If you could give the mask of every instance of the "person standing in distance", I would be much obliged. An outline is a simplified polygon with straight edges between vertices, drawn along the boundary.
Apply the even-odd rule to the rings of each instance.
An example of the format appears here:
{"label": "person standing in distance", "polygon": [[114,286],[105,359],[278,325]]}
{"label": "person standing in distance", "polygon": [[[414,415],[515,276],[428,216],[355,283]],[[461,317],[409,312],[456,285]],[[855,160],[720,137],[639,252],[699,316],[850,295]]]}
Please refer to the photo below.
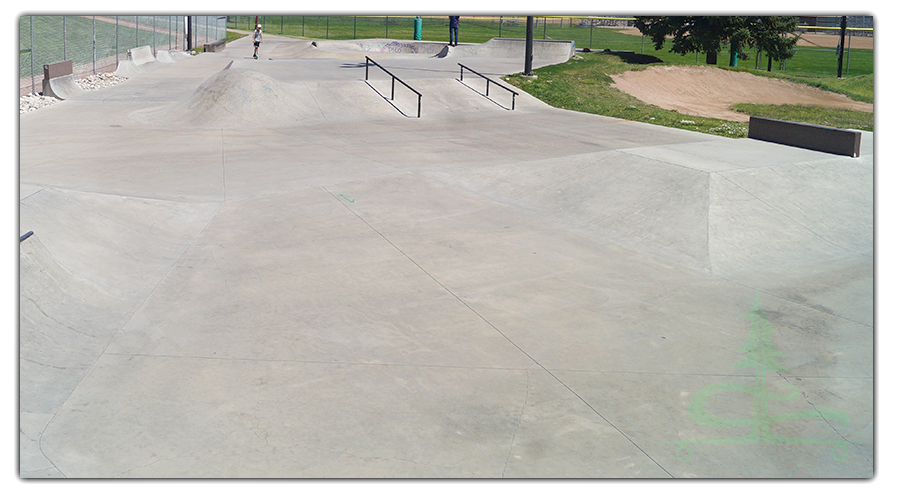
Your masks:
{"label": "person standing in distance", "polygon": [[450,24],[450,45],[454,46],[458,45],[459,19],[459,16],[449,16]]}
{"label": "person standing in distance", "polygon": [[252,38],[254,47],[254,51],[253,58],[258,60],[258,54],[257,56],[258,49],[262,40],[262,26],[258,23],[252,35]]}

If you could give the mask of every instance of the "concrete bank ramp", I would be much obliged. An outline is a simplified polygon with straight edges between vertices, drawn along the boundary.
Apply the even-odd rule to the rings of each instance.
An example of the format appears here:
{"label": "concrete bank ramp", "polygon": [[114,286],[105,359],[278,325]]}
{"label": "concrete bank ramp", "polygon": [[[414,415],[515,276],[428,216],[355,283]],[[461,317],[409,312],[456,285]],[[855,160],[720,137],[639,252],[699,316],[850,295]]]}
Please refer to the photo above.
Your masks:
{"label": "concrete bank ramp", "polygon": [[[437,57],[468,58],[524,58],[526,39],[500,38],[494,38],[482,44],[460,44],[453,47],[445,45],[444,49]],[[534,59],[558,63],[568,61],[575,53],[574,42],[558,40],[534,40],[533,49]]]}
{"label": "concrete bank ramp", "polygon": [[[251,125],[269,128],[294,126],[312,123],[408,118],[417,116],[417,95],[400,84],[395,84],[395,99],[390,101],[391,83],[389,78],[374,74],[370,81],[320,82],[285,82],[251,69],[239,68],[235,65],[218,73],[200,85],[194,93],[182,102],[160,108],[144,109],[133,114],[133,118],[141,122],[157,124],[181,124],[189,127],[244,128]],[[510,93],[494,87],[490,100],[483,96],[483,89],[475,90],[454,79],[418,79],[407,82],[422,95],[422,117],[441,116],[479,112],[511,112],[512,100]]]}
{"label": "concrete bank ramp", "polygon": [[137,120],[150,123],[169,124],[178,123],[189,127],[244,128],[250,126],[279,127],[321,122],[367,119],[386,119],[402,117],[363,81],[335,82],[312,82],[290,83],[281,81],[257,71],[232,67],[215,74],[198,87],[196,91],[184,101],[166,107],[143,110],[132,115]]}
{"label": "concrete bank ramp", "polygon": [[45,188],[21,200],[20,225],[35,233],[20,245],[20,367],[21,409],[26,412],[48,414],[59,408],[115,335],[155,287],[218,208],[219,203],[183,203]]}
{"label": "concrete bank ramp", "polygon": [[[525,39],[494,38],[484,43],[478,44],[463,44],[453,47],[444,42],[379,39],[339,40],[331,40],[302,43],[283,43],[276,46],[270,54],[271,59],[296,58],[325,58],[356,59],[367,55],[373,58],[434,57],[443,58],[447,57],[463,59],[470,58],[493,58],[508,59],[525,57]],[[533,47],[534,59],[556,63],[566,61],[574,55],[574,43],[570,41],[544,40],[535,40]]]}
{"label": "concrete bank ramp", "polygon": [[[851,158],[821,154],[817,160],[769,165],[765,168],[743,168],[739,165],[715,162],[713,169],[685,168],[673,162],[671,154],[655,160],[656,153],[672,149],[668,147],[650,147],[595,153],[506,165],[478,167],[464,177],[454,170],[430,172],[429,176],[569,227],[573,227],[637,251],[718,276],[726,276],[772,268],[789,268],[870,254],[873,243],[873,177],[871,166]],[[706,146],[712,156],[714,149],[727,147],[757,157],[786,151],[782,146],[754,144],[751,140],[713,139]]]}

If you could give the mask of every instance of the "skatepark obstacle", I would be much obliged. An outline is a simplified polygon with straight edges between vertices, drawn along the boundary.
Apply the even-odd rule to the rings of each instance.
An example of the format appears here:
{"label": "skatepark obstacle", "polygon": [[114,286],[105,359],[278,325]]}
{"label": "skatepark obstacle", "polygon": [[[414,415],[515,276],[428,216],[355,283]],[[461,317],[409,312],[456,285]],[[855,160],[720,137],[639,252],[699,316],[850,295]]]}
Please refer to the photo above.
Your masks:
{"label": "skatepark obstacle", "polygon": [[750,117],[748,137],[754,139],[852,157],[856,158],[860,155],[861,132],[835,128],[788,121],[757,117]]}
{"label": "skatepark obstacle", "polygon": [[44,65],[43,96],[54,97],[63,100],[84,92],[82,88],[75,82],[73,74],[73,69],[72,60],[62,62]]}

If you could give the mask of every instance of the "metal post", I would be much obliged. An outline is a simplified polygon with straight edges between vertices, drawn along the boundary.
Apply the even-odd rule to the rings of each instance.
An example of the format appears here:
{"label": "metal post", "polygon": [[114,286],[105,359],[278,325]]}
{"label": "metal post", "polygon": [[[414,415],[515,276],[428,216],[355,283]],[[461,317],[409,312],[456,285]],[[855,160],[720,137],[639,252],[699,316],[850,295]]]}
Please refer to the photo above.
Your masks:
{"label": "metal post", "polygon": [[502,37],[502,32],[503,16],[500,16],[499,22],[499,26],[498,37]]}
{"label": "metal post", "polygon": [[329,16],[326,16],[326,40],[328,39],[329,35]]}
{"label": "metal post", "polygon": [[546,33],[547,23],[547,19],[548,18],[544,17],[543,22],[543,39],[547,39]]}
{"label": "metal post", "polygon": [[388,38],[388,31],[389,19],[387,15],[385,18],[386,22],[385,23],[385,38]]}
{"label": "metal post", "polygon": [[357,35],[357,16],[354,16],[354,26],[353,39],[356,39]]}
{"label": "metal post", "polygon": [[533,16],[528,16],[527,19],[528,24],[526,32],[525,61],[525,67],[524,76],[533,76],[532,66],[533,52]]}
{"label": "metal post", "polygon": [[63,61],[68,60],[67,55],[67,29],[66,16],[63,16]]}
{"label": "metal post", "polygon": [[119,48],[118,44],[119,36],[119,27],[118,16],[115,16],[116,21],[115,36],[115,42],[116,62],[116,66],[118,69],[119,61]]}
{"label": "metal post", "polygon": [[590,31],[589,44],[589,48],[592,48],[593,34],[593,19],[591,19],[589,20],[590,24]]}
{"label": "metal post", "polygon": [[852,31],[847,32],[846,63],[846,71],[848,75],[849,73],[849,66],[850,48],[852,37]]}
{"label": "metal post", "polygon": [[96,75],[96,21],[95,16],[92,16],[92,73]]}
{"label": "metal post", "polygon": [[32,90],[32,94],[35,94],[35,87],[34,56],[34,41],[33,16],[29,16],[30,28],[30,62],[31,68]]}
{"label": "metal post", "polygon": [[847,21],[847,16],[841,16],[841,25],[839,50],[838,61],[838,70],[837,77],[842,78],[843,65],[844,47],[844,41],[846,29]]}

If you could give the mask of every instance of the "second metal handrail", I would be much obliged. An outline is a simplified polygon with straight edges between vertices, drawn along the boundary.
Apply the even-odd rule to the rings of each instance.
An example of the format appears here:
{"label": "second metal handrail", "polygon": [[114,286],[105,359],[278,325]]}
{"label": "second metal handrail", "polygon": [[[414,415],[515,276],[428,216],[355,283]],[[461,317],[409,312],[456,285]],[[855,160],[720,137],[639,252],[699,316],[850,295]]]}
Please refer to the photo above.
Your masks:
{"label": "second metal handrail", "polygon": [[422,94],[414,89],[409,85],[393,74],[385,68],[369,57],[365,55],[366,61],[366,67],[365,80],[368,81],[369,69],[369,64],[370,62],[391,76],[391,96],[390,98],[393,102],[395,94],[395,81],[398,81],[418,96],[418,105],[417,118],[421,118],[421,106]]}
{"label": "second metal handrail", "polygon": [[493,83],[503,89],[511,93],[512,95],[512,105],[511,109],[515,111],[515,99],[518,93],[482,74],[460,63],[457,64],[460,66],[460,82],[463,82],[463,69],[467,70],[482,78],[486,80],[486,84],[485,97],[489,97],[490,84]]}

